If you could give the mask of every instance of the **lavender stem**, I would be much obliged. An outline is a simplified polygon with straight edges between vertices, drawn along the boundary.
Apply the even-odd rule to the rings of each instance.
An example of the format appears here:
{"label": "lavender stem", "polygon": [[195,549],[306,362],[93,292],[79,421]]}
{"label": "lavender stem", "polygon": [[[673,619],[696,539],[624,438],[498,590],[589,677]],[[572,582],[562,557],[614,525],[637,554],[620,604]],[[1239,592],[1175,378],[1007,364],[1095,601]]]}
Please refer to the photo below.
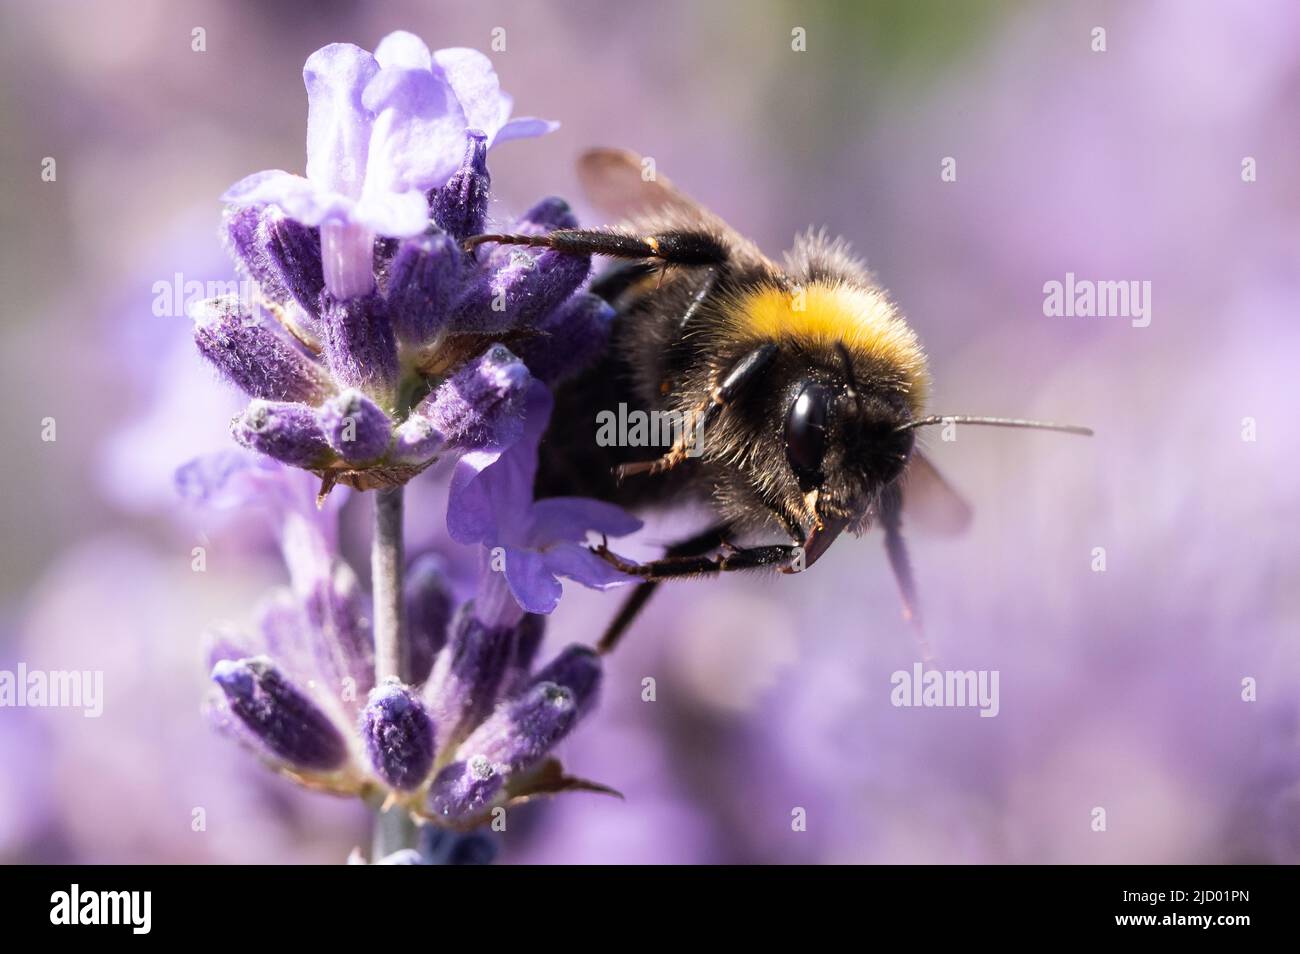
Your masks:
{"label": "lavender stem", "polygon": [[[375,644],[376,684],[393,675],[405,682],[409,677],[409,655],[404,632],[403,580],[404,566],[403,521],[403,487],[375,491],[375,520],[372,553],[373,632]],[[407,812],[400,807],[377,813],[372,862],[400,849],[415,846],[416,829]]]}
{"label": "lavender stem", "polygon": [[403,582],[404,560],[403,529],[403,487],[375,491],[375,525],[372,549],[373,625],[375,649],[376,684],[391,676],[404,681],[410,676],[404,635]]}

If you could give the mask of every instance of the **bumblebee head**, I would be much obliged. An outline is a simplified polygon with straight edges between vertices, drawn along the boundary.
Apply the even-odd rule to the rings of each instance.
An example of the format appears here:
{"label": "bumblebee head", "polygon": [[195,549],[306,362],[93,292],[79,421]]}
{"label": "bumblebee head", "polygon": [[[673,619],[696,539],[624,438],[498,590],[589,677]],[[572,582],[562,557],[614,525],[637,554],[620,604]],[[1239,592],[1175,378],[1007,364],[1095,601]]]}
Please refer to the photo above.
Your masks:
{"label": "bumblebee head", "polygon": [[786,412],[783,433],[786,462],[799,494],[798,509],[805,534],[805,565],[812,565],[845,528],[864,528],[881,492],[902,474],[914,447],[914,431],[906,426],[913,416],[905,394],[883,388],[862,389],[850,371],[843,381],[834,383],[816,379],[799,381]]}

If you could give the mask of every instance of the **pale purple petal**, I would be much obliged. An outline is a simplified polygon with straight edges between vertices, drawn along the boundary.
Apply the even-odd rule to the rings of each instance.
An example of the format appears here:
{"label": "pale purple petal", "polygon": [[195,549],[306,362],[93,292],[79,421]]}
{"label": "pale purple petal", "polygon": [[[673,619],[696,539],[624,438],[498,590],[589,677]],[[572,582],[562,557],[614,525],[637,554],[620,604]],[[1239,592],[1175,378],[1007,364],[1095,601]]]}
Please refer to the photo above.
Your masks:
{"label": "pale purple petal", "polygon": [[285,197],[315,193],[319,187],[303,177],[283,170],[271,169],[249,174],[228,188],[221,196],[221,202],[242,206],[258,206],[268,204],[280,204]]}
{"label": "pale purple petal", "polygon": [[392,238],[403,238],[421,235],[429,226],[429,207],[426,195],[421,191],[367,193],[357,204],[352,213],[352,220],[379,235]]}
{"label": "pale purple petal", "polygon": [[477,50],[466,48],[449,48],[436,51],[433,56],[460,104],[468,127],[482,130],[491,138],[500,126],[502,115],[500,85],[489,58]]}
{"label": "pale purple petal", "polygon": [[364,103],[376,115],[370,144],[366,186],[366,193],[424,191],[442,185],[460,163],[467,122],[453,92],[441,75],[420,69],[384,69],[366,87]]}
{"label": "pale purple petal", "polygon": [[283,465],[259,453],[240,449],[206,454],[189,461],[177,470],[173,479],[180,497],[193,504],[222,511],[246,507],[259,507],[280,519],[295,511],[308,517],[313,525],[320,527],[322,532],[330,527],[347,495],[345,487],[331,495],[324,508],[318,509],[312,501],[320,480],[309,473]]}
{"label": "pale purple petal", "polygon": [[537,461],[537,446],[548,422],[553,401],[548,390],[538,382],[533,382],[525,402],[524,436],[505,453],[480,452],[463,455],[453,474],[449,495],[448,530],[451,537],[461,544],[484,543],[490,545],[519,535],[526,528]]}
{"label": "pale purple petal", "polygon": [[544,552],[544,558],[549,572],[575,581],[587,587],[601,590],[634,582],[636,578],[624,574],[592,552],[585,546],[574,544],[562,544]]}
{"label": "pale purple petal", "polygon": [[538,136],[554,131],[559,128],[560,122],[533,117],[522,117],[511,119],[514,101],[511,95],[502,91],[499,96],[499,111],[495,126],[496,131],[490,138],[489,146],[494,146],[498,143],[515,139]]}
{"label": "pale purple petal", "polygon": [[549,120],[533,117],[519,117],[510,120],[500,127],[491,141],[492,147],[508,141],[545,135],[558,129],[561,124],[557,121]]}
{"label": "pale purple petal", "polygon": [[496,450],[466,453],[459,458],[450,483],[447,523],[449,536],[458,543],[467,544],[481,543],[496,538],[497,519],[492,507],[491,481],[483,474],[504,455]]}
{"label": "pale purple petal", "polygon": [[374,58],[382,69],[397,68],[430,70],[432,65],[432,56],[428,47],[419,37],[407,31],[398,30],[388,34],[380,40],[374,51]]}
{"label": "pale purple petal", "polygon": [[511,592],[521,608],[531,613],[548,614],[554,610],[562,594],[562,587],[549,567],[547,557],[534,551],[523,549],[508,549],[505,554],[504,573]]}
{"label": "pale purple petal", "polygon": [[558,497],[539,500],[533,505],[531,513],[532,522],[527,535],[528,543],[539,546],[548,541],[583,542],[589,531],[615,537],[625,536],[641,528],[642,522],[615,505],[607,502],[575,497]]}
{"label": "pale purple petal", "polygon": [[366,166],[373,122],[371,113],[363,106],[362,95],[368,83],[379,72],[379,65],[371,54],[351,44],[335,43],[319,49],[309,57],[304,68],[304,78],[309,100],[306,173],[308,179],[325,189],[355,199],[360,197],[367,172]]}
{"label": "pale purple petal", "polygon": [[256,207],[271,205],[279,206],[291,218],[305,225],[315,226],[325,222],[343,222],[349,220],[354,206],[353,201],[310,180],[281,170],[266,170],[245,177],[233,185],[222,195],[221,200],[232,205]]}
{"label": "pale purple petal", "polygon": [[226,509],[243,505],[256,498],[260,490],[260,482],[282,470],[282,466],[258,454],[241,450],[230,450],[204,455],[189,461],[177,470],[174,478],[177,490],[181,497],[191,502],[220,509]]}

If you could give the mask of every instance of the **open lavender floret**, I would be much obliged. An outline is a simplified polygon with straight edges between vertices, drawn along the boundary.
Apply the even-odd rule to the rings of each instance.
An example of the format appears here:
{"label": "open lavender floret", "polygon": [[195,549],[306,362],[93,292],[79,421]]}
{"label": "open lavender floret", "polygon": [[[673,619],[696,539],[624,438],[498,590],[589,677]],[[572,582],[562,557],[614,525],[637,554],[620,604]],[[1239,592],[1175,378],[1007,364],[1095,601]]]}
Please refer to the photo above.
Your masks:
{"label": "open lavender floret", "polygon": [[[589,273],[589,259],[548,251],[482,248],[467,254],[459,242],[483,229],[489,201],[488,147],[506,139],[549,131],[555,124],[533,119],[506,120],[511,107],[485,57],[471,50],[429,51],[416,37],[399,32],[382,40],[374,55],[348,44],[334,44],[312,55],[305,70],[309,102],[307,177],[272,170],[251,175],[227,191],[224,233],[238,267],[259,291],[250,302],[231,297],[208,300],[193,310],[198,350],[229,380],[254,400],[231,424],[234,438],[245,446],[323,478],[322,495],[338,482],[364,490],[402,485],[442,455],[507,445],[520,428],[522,399],[534,377],[550,384],[588,362],[603,346],[610,314],[607,304],[579,290]],[[515,231],[534,234],[577,224],[566,203],[548,197],[510,226]]]}

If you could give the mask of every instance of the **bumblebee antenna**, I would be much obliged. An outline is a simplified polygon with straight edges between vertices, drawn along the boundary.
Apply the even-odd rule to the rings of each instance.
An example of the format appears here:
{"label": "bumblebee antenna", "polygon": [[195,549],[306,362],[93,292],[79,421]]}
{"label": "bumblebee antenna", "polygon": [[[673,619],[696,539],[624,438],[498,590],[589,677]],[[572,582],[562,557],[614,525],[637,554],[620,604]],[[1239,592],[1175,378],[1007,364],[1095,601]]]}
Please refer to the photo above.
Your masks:
{"label": "bumblebee antenna", "polygon": [[902,431],[939,424],[968,424],[1015,428],[1048,430],[1091,437],[1094,433],[1091,428],[1081,426],[1060,424],[1051,422],[1023,419],[961,415],[933,415],[927,417],[911,421],[897,427],[896,431]]}

